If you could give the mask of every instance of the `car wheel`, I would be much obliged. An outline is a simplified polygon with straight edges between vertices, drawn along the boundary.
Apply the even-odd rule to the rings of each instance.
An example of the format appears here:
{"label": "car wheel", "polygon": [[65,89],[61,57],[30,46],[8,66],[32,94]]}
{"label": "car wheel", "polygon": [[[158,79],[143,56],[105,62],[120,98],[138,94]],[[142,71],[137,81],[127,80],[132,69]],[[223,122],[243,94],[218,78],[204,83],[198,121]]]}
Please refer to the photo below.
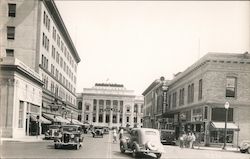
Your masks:
{"label": "car wheel", "polygon": [[136,148],[133,148],[132,153],[133,158],[137,157],[137,153]]}
{"label": "car wheel", "polygon": [[156,155],[157,159],[160,159],[162,154],[161,153],[157,153]]}
{"label": "car wheel", "polygon": [[240,150],[241,153],[245,153],[247,151],[245,150]]}
{"label": "car wheel", "polygon": [[121,142],[120,147],[120,151],[123,153],[125,153],[125,148],[123,144]]}
{"label": "car wheel", "polygon": [[250,148],[249,146],[247,150],[248,154],[250,154]]}

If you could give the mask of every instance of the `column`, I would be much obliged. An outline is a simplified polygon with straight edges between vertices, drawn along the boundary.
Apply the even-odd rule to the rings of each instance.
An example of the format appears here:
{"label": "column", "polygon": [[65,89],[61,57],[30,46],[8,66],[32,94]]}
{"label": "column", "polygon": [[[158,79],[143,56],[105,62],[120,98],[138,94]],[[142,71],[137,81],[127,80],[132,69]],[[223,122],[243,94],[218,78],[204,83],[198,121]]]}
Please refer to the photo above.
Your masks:
{"label": "column", "polygon": [[106,126],[106,110],[105,112],[106,106],[106,100],[104,100],[103,109],[103,121]]}
{"label": "column", "polygon": [[99,105],[100,104],[96,103],[96,124],[99,125]]}
{"label": "column", "polygon": [[[112,128],[113,124],[112,120],[113,118],[113,110],[110,110],[110,117],[109,115],[110,121],[110,125]],[[109,100],[111,101],[111,107],[109,108],[113,108],[113,100]]]}

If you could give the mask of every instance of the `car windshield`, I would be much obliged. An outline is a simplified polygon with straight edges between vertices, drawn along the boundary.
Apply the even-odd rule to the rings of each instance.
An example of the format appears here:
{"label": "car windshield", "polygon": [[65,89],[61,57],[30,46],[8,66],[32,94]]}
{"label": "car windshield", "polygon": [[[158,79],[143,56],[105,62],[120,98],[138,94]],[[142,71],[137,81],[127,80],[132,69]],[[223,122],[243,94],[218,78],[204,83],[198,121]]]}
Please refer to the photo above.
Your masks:
{"label": "car windshield", "polygon": [[77,128],[75,127],[63,127],[63,131],[74,132],[72,131],[77,131]]}
{"label": "car windshield", "polygon": [[158,134],[154,131],[145,131],[146,136],[147,135],[151,135],[154,136]]}

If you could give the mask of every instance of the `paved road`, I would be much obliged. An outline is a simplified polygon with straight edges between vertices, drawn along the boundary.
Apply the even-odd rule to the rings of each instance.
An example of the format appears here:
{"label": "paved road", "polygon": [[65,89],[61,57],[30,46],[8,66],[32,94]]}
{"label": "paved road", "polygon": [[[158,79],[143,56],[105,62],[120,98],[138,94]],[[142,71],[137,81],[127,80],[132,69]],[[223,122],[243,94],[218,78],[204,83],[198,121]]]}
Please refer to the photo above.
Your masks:
{"label": "paved road", "polygon": [[[132,158],[132,155],[129,153],[124,154],[120,153],[119,148],[119,143],[112,143],[111,135],[105,135],[104,138],[92,138],[91,135],[86,135],[84,139],[83,145],[80,150],[68,149],[54,149],[53,141],[50,140],[38,142],[15,142],[5,141],[0,147],[1,158],[105,158],[107,159],[112,158],[116,159],[117,158]],[[225,152],[221,151],[209,150],[187,149],[182,149],[176,146],[164,146],[166,151],[161,158],[172,159],[232,159],[250,159],[250,154],[242,154],[238,152],[231,152],[227,151]],[[143,155],[139,158],[156,158],[152,155]]]}

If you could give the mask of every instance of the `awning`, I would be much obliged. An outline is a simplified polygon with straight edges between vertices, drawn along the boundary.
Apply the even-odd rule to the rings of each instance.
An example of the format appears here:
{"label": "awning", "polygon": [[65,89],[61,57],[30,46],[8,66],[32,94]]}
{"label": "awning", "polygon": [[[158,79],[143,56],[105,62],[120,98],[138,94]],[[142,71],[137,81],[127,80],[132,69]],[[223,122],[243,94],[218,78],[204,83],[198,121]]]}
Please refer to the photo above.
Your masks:
{"label": "awning", "polygon": [[72,123],[75,124],[79,125],[83,125],[84,124],[79,121],[75,119],[72,119]]}
{"label": "awning", "polygon": [[43,114],[45,118],[46,118],[54,122],[68,123],[70,123],[70,121],[66,119],[64,119],[64,118],[60,116],[56,116],[51,114]]}
{"label": "awning", "polygon": [[[41,122],[43,124],[51,124],[51,121],[48,120],[41,116],[39,116],[39,122]],[[30,114],[31,121],[37,121],[37,117],[36,119],[37,115],[31,114]]]}
{"label": "awning", "polygon": [[40,120],[42,124],[51,124],[52,122],[41,116],[40,115]]}
{"label": "awning", "polygon": [[[224,131],[225,127],[225,122],[213,122],[210,124],[214,127],[212,128],[219,129],[223,129]],[[239,131],[239,130],[238,126],[233,123],[229,122],[228,124],[227,122],[227,129],[229,129]]]}

